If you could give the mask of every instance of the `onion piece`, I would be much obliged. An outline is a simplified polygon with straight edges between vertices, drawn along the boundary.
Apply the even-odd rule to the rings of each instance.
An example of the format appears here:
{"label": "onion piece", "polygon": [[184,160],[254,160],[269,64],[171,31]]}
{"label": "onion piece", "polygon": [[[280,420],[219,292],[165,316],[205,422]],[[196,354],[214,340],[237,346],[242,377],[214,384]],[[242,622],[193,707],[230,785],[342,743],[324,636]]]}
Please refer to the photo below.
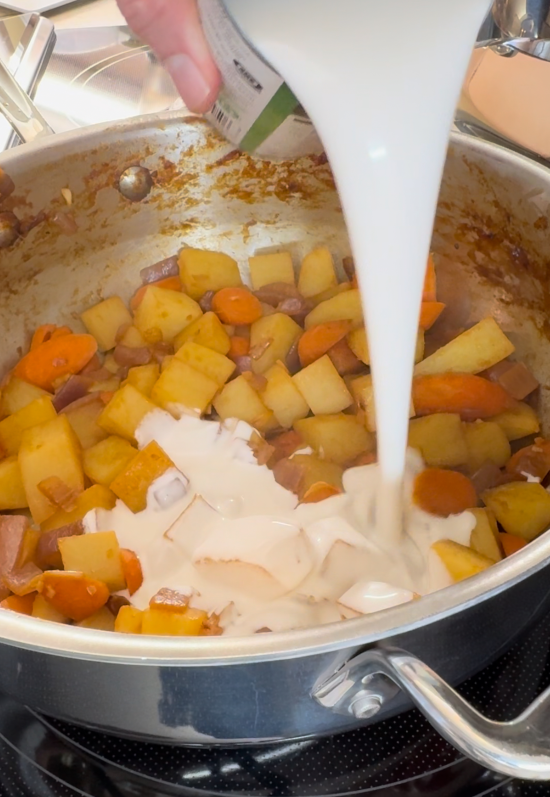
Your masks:
{"label": "onion piece", "polygon": [[480,466],[480,468],[470,477],[478,495],[481,496],[485,491],[517,479],[499,469],[497,465],[491,461],[487,461]]}
{"label": "onion piece", "polygon": [[179,276],[178,256],[171,256],[145,268],[141,269],[140,276],[142,284],[150,284],[172,276]]}
{"label": "onion piece", "polygon": [[347,256],[342,259],[342,264],[347,278],[351,281],[355,275],[355,267],[354,258],[350,256]]}
{"label": "onion piece", "polygon": [[67,381],[62,385],[53,398],[52,402],[55,409],[58,413],[76,401],[87,395],[89,389],[93,383],[93,379],[80,375],[71,375]]}
{"label": "onion piece", "polygon": [[84,396],[76,400],[64,407],[59,411],[60,415],[95,402],[99,397],[99,392],[97,391],[87,393],[85,396]]}
{"label": "onion piece", "polygon": [[57,225],[62,232],[67,235],[72,235],[78,231],[78,226],[74,218],[73,214],[69,212],[58,211],[50,217],[52,222]]}
{"label": "onion piece", "polygon": [[57,476],[51,476],[39,482],[37,486],[39,491],[53,504],[66,512],[74,511],[77,500],[82,491],[70,487],[61,479]]}
{"label": "onion piece", "polygon": [[170,356],[174,354],[174,348],[171,344],[160,341],[155,343],[150,346],[150,350],[153,358],[161,365],[166,356]]}
{"label": "onion piece", "polygon": [[498,381],[503,388],[515,399],[521,401],[533,392],[539,387],[539,383],[525,365],[520,362],[514,362],[511,367],[502,374]]}
{"label": "onion piece", "polygon": [[212,302],[215,292],[213,291],[207,291],[198,301],[199,305],[204,313],[212,311]]}
{"label": "onion piece", "polygon": [[34,557],[37,565],[43,569],[52,568],[58,569],[62,567],[62,562],[57,540],[64,537],[80,535],[84,533],[84,529],[82,521],[77,521],[56,529],[42,533],[39,538]]}
{"label": "onion piece", "polygon": [[270,460],[275,452],[275,447],[269,443],[255,430],[248,443],[257,461],[258,465],[266,465]]}
{"label": "onion piece", "polygon": [[25,595],[36,590],[39,584],[43,571],[32,562],[29,562],[22,567],[14,570],[3,576],[4,583],[11,591],[17,595]]}
{"label": "onion piece", "polygon": [[304,465],[295,462],[290,459],[286,458],[278,461],[273,468],[274,477],[277,483],[291,492],[298,494],[305,474],[305,469]]}
{"label": "onion piece", "polygon": [[274,342],[272,338],[268,338],[251,347],[248,356],[253,360],[258,360],[270,347]]}
{"label": "onion piece", "polygon": [[301,367],[301,363],[299,357],[298,351],[298,347],[299,339],[294,343],[289,350],[285,359],[285,363],[288,370],[291,375],[297,374]]}
{"label": "onion piece", "polygon": [[119,343],[114,350],[114,360],[118,365],[131,367],[143,365],[150,363],[152,356],[150,349],[146,346],[140,347],[133,347],[125,346]]}
{"label": "onion piece", "polygon": [[276,307],[288,298],[297,299],[303,299],[297,288],[293,284],[281,282],[276,282],[265,285],[253,292],[260,302]]}
{"label": "onion piece", "polygon": [[249,355],[245,355],[241,356],[235,357],[234,361],[236,366],[236,373],[243,374],[251,371],[252,365],[252,361]]}
{"label": "onion piece", "polygon": [[124,596],[116,594],[112,594],[109,598],[106,604],[106,606],[116,618],[119,611],[122,606],[130,606],[131,602]]}

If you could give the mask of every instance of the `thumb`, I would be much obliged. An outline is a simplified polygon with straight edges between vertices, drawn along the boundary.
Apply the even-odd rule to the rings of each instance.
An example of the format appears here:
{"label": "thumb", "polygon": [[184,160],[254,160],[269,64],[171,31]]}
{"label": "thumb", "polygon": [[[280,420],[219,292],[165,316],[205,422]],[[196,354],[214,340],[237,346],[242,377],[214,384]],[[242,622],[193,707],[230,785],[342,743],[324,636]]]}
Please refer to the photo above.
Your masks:
{"label": "thumb", "polygon": [[196,0],[116,0],[131,29],[153,49],[171,76],[181,96],[189,110],[198,113],[204,112],[212,106],[220,87],[220,75],[208,48],[201,26]]}

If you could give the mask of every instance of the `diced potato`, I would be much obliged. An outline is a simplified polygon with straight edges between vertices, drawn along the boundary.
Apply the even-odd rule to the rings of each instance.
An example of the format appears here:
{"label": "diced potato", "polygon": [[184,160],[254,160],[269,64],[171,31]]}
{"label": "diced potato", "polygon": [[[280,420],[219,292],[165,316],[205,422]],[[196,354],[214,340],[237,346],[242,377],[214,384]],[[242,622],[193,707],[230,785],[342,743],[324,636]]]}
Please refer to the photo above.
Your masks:
{"label": "diced potato", "polygon": [[91,629],[107,631],[115,631],[115,619],[112,613],[108,608],[104,606],[91,616],[79,622],[74,623],[76,626]]}
{"label": "diced potato", "polygon": [[156,442],[152,441],[135,455],[135,456],[117,476],[110,485],[110,489],[135,513],[139,512],[145,509],[147,505],[147,492],[152,483],[170,468],[175,468],[174,464]]}
{"label": "diced potato", "polygon": [[519,482],[511,482],[487,491],[482,495],[482,499],[488,508],[492,510],[497,520],[507,533],[520,537],[530,542],[550,526],[550,495],[539,483]]}
{"label": "diced potato", "polygon": [[342,485],[343,467],[336,463],[323,460],[314,455],[302,454],[298,454],[292,457],[292,461],[304,467],[304,477],[300,485],[299,496],[301,499],[313,485],[321,482],[335,487],[341,489]]}
{"label": "diced potato", "polygon": [[130,325],[118,342],[122,345],[132,348],[140,348],[146,345],[146,341],[145,340],[135,325]]}
{"label": "diced potato", "polygon": [[194,321],[177,336],[174,341],[174,345],[176,352],[186,341],[192,341],[213,350],[225,355],[230,351],[230,337],[224,326],[215,313],[211,311],[205,313]]}
{"label": "diced potato", "polygon": [[56,418],[56,413],[49,394],[45,394],[6,418],[0,421],[0,449],[8,455],[18,454],[24,430],[28,429]]}
{"label": "diced potato", "polygon": [[340,412],[345,409],[353,403],[353,399],[344,382],[327,354],[320,358],[293,376],[294,382],[315,415],[327,415]]}
{"label": "diced potato", "polygon": [[49,395],[46,391],[32,384],[28,383],[13,376],[11,376],[9,380],[2,390],[0,406],[0,412],[1,416],[12,415],[25,407],[35,400]]}
{"label": "diced potato", "polygon": [[119,611],[116,617],[114,630],[123,633],[140,634],[141,632],[143,619],[143,611],[131,606],[122,606]]}
{"label": "diced potato", "polygon": [[446,413],[439,413],[415,419],[410,422],[409,429],[408,445],[419,451],[427,467],[446,468],[452,468],[466,464],[468,456],[468,450],[461,419],[458,414]]}
{"label": "diced potato", "polygon": [[229,379],[236,367],[233,361],[216,351],[192,341],[187,341],[182,347],[178,349],[175,356],[180,360],[201,373],[202,373],[222,387]]}
{"label": "diced potato", "polygon": [[422,375],[444,373],[448,372],[476,374],[494,365],[507,357],[514,352],[514,346],[502,331],[495,320],[491,317],[487,317],[446,344],[416,366],[414,375]]}
{"label": "diced potato", "polygon": [[235,287],[242,284],[238,266],[236,261],[228,255],[218,252],[189,248],[185,248],[180,251],[179,260],[180,278],[187,293],[194,299],[199,299],[208,291],[216,291],[226,287]]}
{"label": "diced potato", "polygon": [[135,312],[134,321],[135,325],[148,343],[158,342],[158,331],[160,331],[160,340],[171,343],[181,331],[202,315],[202,310],[196,301],[186,294],[149,285],[141,302]]}
{"label": "diced potato", "polygon": [[296,322],[284,313],[276,313],[263,317],[251,325],[250,336],[250,344],[251,352],[262,351],[258,356],[252,356],[252,372],[259,374],[263,374],[279,360],[284,361],[292,346],[302,333],[302,330]]}
{"label": "diced potato", "polygon": [[190,636],[197,636],[201,634],[208,616],[206,612],[195,609],[189,608],[181,612],[175,612],[159,609],[149,608],[143,612],[142,623],[142,634],[149,635]]}
{"label": "diced potato", "polygon": [[491,510],[484,508],[476,508],[468,510],[476,518],[476,525],[471,534],[470,543],[470,547],[475,551],[491,559],[496,562],[501,560],[503,556],[497,523],[494,515]]}
{"label": "diced potato", "polygon": [[233,418],[245,421],[260,431],[264,432],[273,427],[274,415],[265,405],[258,394],[242,374],[225,386],[213,402],[214,408],[222,420]]}
{"label": "diced potato", "polygon": [[99,610],[107,601],[109,597],[109,591],[106,585],[100,581],[91,579],[80,572],[54,570],[44,572],[41,589],[42,595],[58,612],[77,622],[89,617]]}
{"label": "diced potato", "polygon": [[342,293],[352,290],[353,286],[351,282],[343,282],[326,290],[315,296],[310,297],[309,301],[315,306],[316,306]]}
{"label": "diced potato", "polygon": [[103,428],[98,425],[97,420],[103,411],[105,406],[101,399],[98,398],[93,401],[73,408],[69,408],[64,412],[83,449],[87,449],[96,444],[107,437],[107,433]]}
{"label": "diced potato", "polygon": [[104,358],[102,368],[104,368],[111,372],[111,374],[116,375],[120,367],[116,361],[113,353],[108,353]]}
{"label": "diced potato", "polygon": [[[349,380],[349,386],[356,404],[365,411],[365,421],[367,430],[371,432],[376,432],[376,418],[374,398],[374,390],[372,376],[371,374],[366,374]],[[409,410],[409,417],[413,418],[415,414],[415,410],[411,399]]]}
{"label": "diced potato", "polygon": [[113,376],[111,378],[94,382],[90,389],[91,392],[95,392],[114,393],[120,388],[121,384],[121,380],[117,377]]}
{"label": "diced potato", "polygon": [[[370,365],[370,356],[368,342],[365,328],[361,327],[350,332],[347,337],[348,344],[357,358],[367,365]],[[419,362],[422,358],[424,353],[425,341],[424,330],[418,330],[417,337],[415,355],[415,363]]]}
{"label": "diced potato", "polygon": [[136,429],[147,414],[157,408],[151,401],[130,384],[126,385],[118,390],[106,406],[98,419],[99,426],[110,434],[120,436],[133,441]]}
{"label": "diced potato", "polygon": [[158,363],[148,363],[150,364],[139,366],[135,366],[129,369],[127,379],[127,383],[133,386],[146,397],[150,397],[153,388],[160,375],[160,367]]}
{"label": "diced potato", "polygon": [[317,247],[305,256],[302,261],[298,282],[298,289],[301,295],[307,298],[315,296],[336,286],[337,282],[332,255],[326,247]]}
{"label": "diced potato", "polygon": [[351,289],[338,294],[331,298],[317,305],[305,318],[305,328],[308,329],[319,324],[337,320],[349,320],[355,329],[363,326],[363,314],[360,294],[358,289]]}
{"label": "diced potato", "polygon": [[278,253],[261,254],[253,256],[249,258],[249,269],[251,282],[254,290],[258,290],[267,284],[280,283],[295,284],[295,278],[292,260],[290,253],[286,252],[276,252]]}
{"label": "diced potato", "polygon": [[70,489],[80,492],[84,490],[84,476],[81,463],[80,446],[65,415],[61,415],[50,421],[24,431],[19,454],[19,463],[23,482],[33,520],[37,523],[41,523],[54,514],[57,508],[40,492],[38,484],[49,477],[56,476]]}
{"label": "diced potato", "polygon": [[450,540],[441,540],[433,544],[432,549],[438,554],[452,578],[456,582],[463,580],[483,571],[494,564],[494,560],[482,555],[468,547],[459,544]]}
{"label": "diced potato", "polygon": [[87,450],[83,454],[83,468],[86,475],[94,482],[107,488],[134,457],[138,451],[129,441],[117,436],[109,436],[109,437]]}
{"label": "diced potato", "polygon": [[17,456],[12,456],[0,462],[0,510],[11,510],[29,507],[22,479]]}
{"label": "diced potato", "polygon": [[186,409],[201,414],[207,409],[219,388],[218,383],[175,357],[169,363],[162,373],[151,393],[151,397],[157,404],[170,412],[176,417],[180,417]]}
{"label": "diced potato", "polygon": [[117,331],[124,325],[132,325],[132,316],[120,296],[113,296],[82,312],[81,319],[88,332],[96,338],[100,350],[107,351],[115,347]]}
{"label": "diced potato", "polygon": [[[95,508],[112,509],[116,502],[116,497],[109,489],[101,484],[95,484],[90,487],[80,494],[76,500],[76,506],[72,511],[67,512],[60,509],[53,515],[41,524],[41,531],[45,532],[60,528],[83,519],[88,512]],[[132,457],[135,450],[127,441],[120,440],[125,446],[129,446],[132,450]]]}
{"label": "diced potato", "polygon": [[41,535],[41,533],[38,529],[28,526],[25,530],[22,543],[19,552],[16,564],[16,568],[22,568],[29,563],[34,561],[37,548]]}
{"label": "diced potato", "polygon": [[497,423],[491,422],[477,421],[472,423],[465,423],[463,427],[468,451],[467,465],[470,472],[474,473],[487,461],[493,462],[499,468],[504,466],[511,456],[511,450],[509,441],[501,427]]}
{"label": "diced potato", "polygon": [[319,415],[294,422],[294,428],[304,440],[305,444],[312,448],[318,456],[322,459],[341,464],[349,463],[362,453],[374,451],[375,445],[374,437],[360,423],[355,416],[340,413],[329,415]]}
{"label": "diced potato", "polygon": [[113,592],[124,589],[126,585],[121,564],[120,549],[115,531],[106,531],[59,538],[58,544],[62,559],[64,569],[68,571],[80,571],[90,578],[102,581]]}
{"label": "diced potato", "polygon": [[65,623],[69,622],[69,618],[65,616],[55,609],[41,594],[37,594],[34,599],[32,610],[32,616],[45,620],[61,623]]}
{"label": "diced potato", "polygon": [[509,441],[513,441],[540,432],[540,424],[535,411],[531,406],[520,401],[515,407],[500,414],[491,419],[500,426],[506,435]]}
{"label": "diced potato", "polygon": [[309,412],[309,407],[291,377],[287,369],[282,362],[277,362],[264,375],[267,380],[267,384],[261,395],[262,400],[268,409],[272,410],[280,426],[284,428],[290,428],[295,421],[306,417]]}

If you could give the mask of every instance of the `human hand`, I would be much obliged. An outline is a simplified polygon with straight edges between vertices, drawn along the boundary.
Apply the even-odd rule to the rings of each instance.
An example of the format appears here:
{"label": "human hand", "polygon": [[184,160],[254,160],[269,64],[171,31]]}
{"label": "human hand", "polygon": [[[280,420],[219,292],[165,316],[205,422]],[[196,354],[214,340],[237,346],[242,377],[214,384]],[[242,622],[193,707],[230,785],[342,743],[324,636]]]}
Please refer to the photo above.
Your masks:
{"label": "human hand", "polygon": [[116,0],[131,29],[153,49],[171,76],[182,98],[189,110],[198,113],[203,113],[211,107],[218,93],[220,85],[220,75],[210,52],[201,26],[196,0]]}

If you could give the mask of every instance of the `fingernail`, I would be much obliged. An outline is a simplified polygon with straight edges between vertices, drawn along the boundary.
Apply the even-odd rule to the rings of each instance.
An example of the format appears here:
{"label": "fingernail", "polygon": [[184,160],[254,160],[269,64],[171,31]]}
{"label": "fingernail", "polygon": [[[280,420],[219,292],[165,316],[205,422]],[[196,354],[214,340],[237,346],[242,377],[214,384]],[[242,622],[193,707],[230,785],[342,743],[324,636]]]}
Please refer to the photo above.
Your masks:
{"label": "fingernail", "polygon": [[198,113],[204,112],[209,109],[212,103],[211,97],[212,89],[195,63],[190,57],[184,54],[177,54],[167,58],[164,62],[164,66],[170,75],[189,110]]}

